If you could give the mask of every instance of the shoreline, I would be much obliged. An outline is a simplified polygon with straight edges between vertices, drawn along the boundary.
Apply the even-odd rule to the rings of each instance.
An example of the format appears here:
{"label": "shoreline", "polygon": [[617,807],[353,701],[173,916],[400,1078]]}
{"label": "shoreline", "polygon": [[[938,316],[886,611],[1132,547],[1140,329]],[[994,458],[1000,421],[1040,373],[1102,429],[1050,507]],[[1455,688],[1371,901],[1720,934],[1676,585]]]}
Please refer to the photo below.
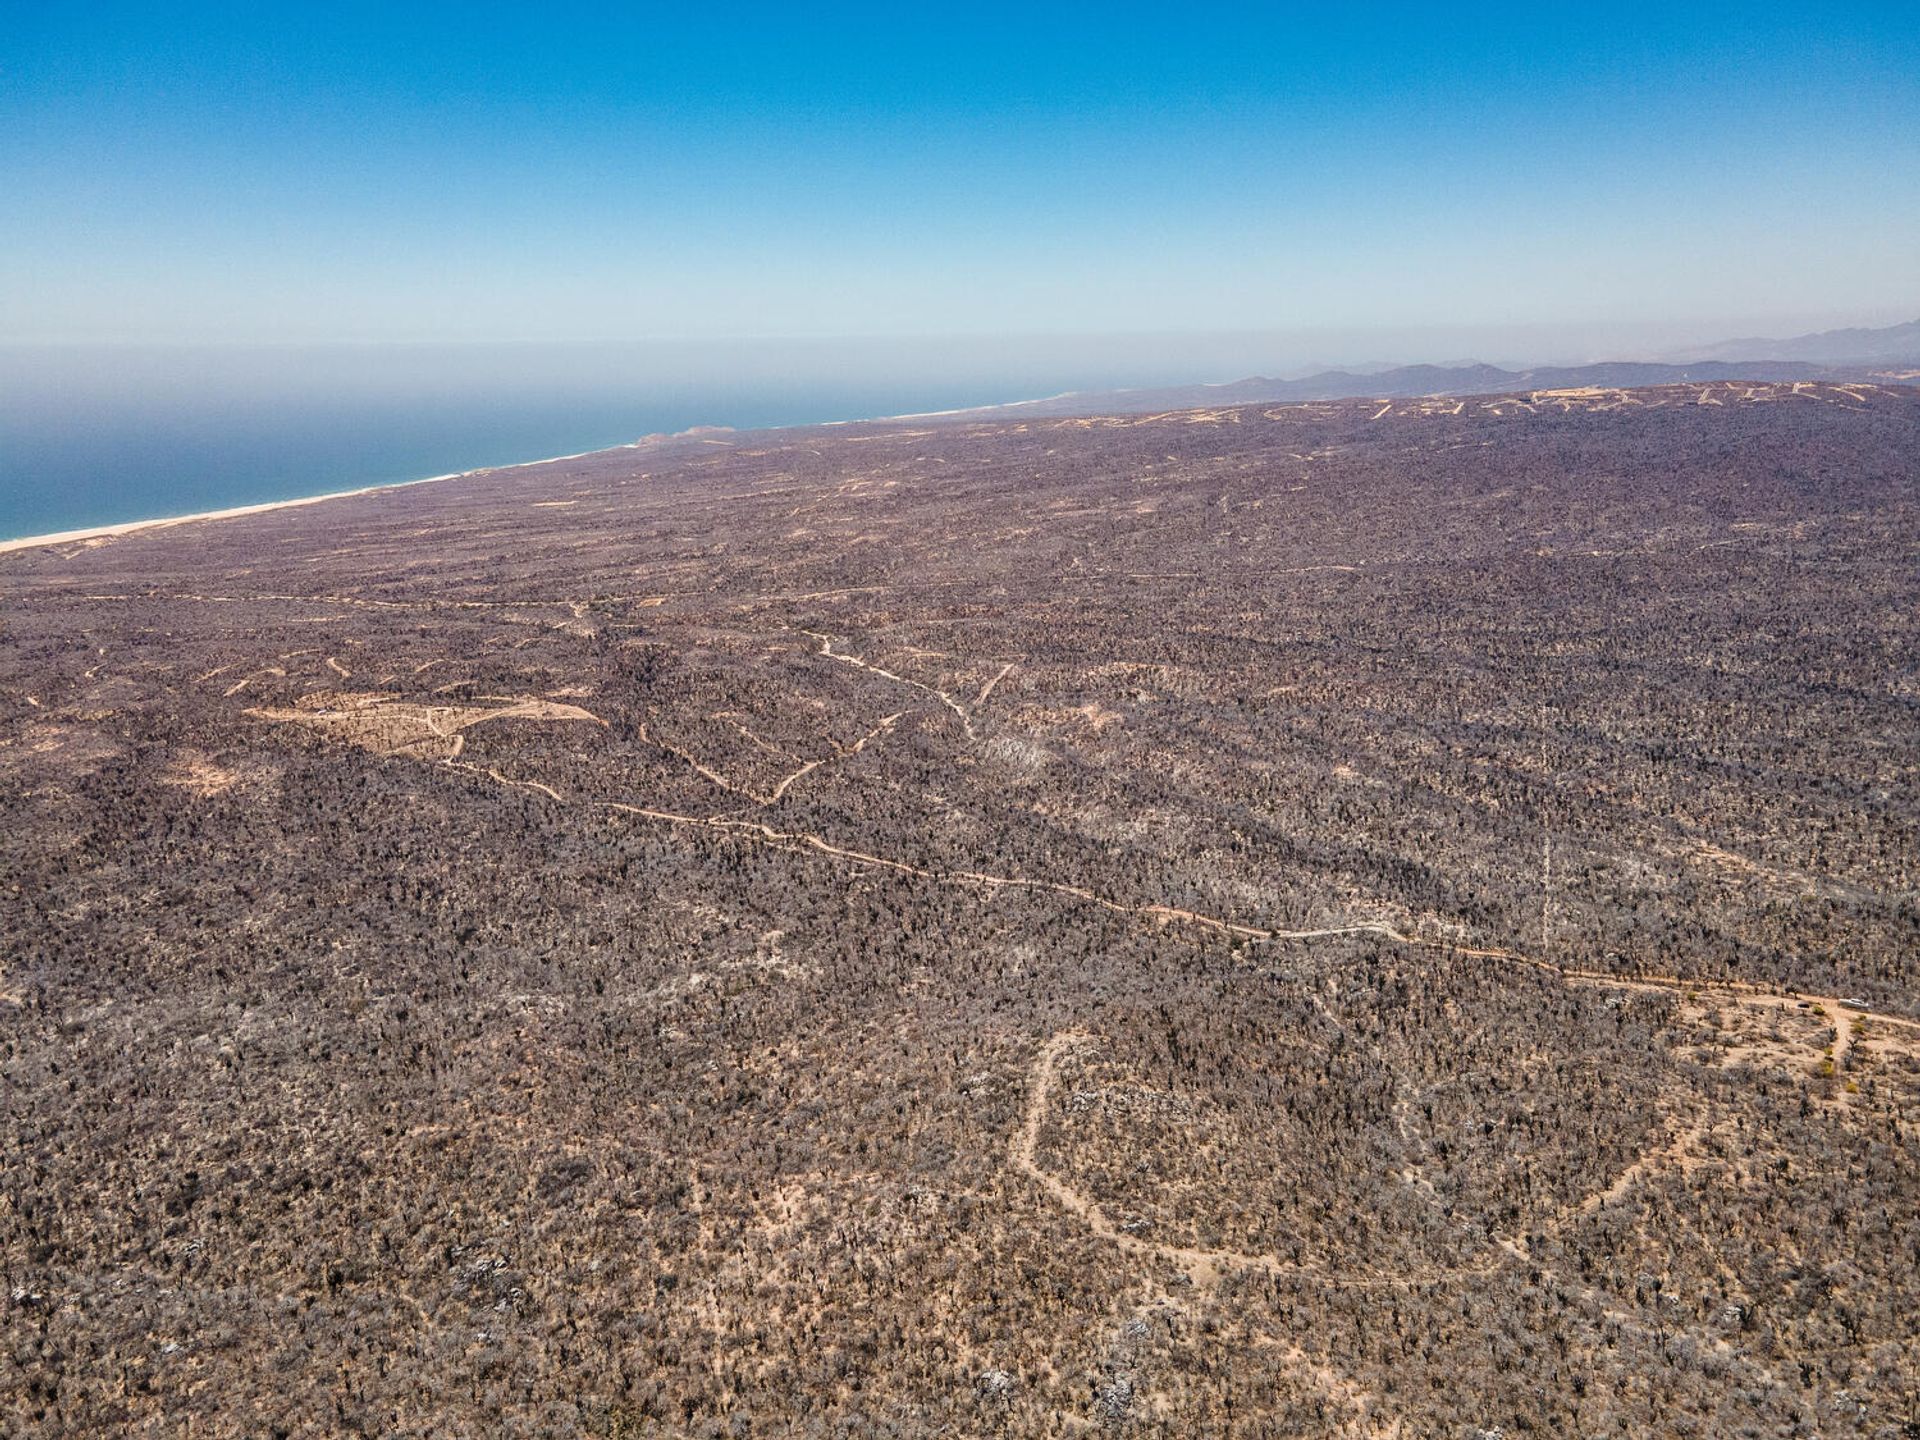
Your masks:
{"label": "shoreline", "polygon": [[[401,481],[385,482],[308,496],[234,506],[176,516],[148,518],[0,540],[0,556],[22,550],[62,545],[102,543],[141,531],[234,518],[502,471],[536,467],[636,448],[658,439],[697,438],[701,432],[716,429],[738,434],[731,427],[696,426],[671,436],[651,437],[599,449],[464,470]],[[773,429],[808,429],[955,417],[1044,403],[1078,392],[1065,392],[1061,395],[954,409],[831,421],[816,421],[806,425],[766,427]]]}
{"label": "shoreline", "polygon": [[385,482],[308,496],[247,504],[176,516],[150,518],[0,540],[0,555],[20,550],[70,544],[91,545],[146,530],[169,528],[193,523],[240,518],[251,515],[470,477],[498,471],[537,467],[637,447],[642,441],[502,465],[480,467],[401,481]]}

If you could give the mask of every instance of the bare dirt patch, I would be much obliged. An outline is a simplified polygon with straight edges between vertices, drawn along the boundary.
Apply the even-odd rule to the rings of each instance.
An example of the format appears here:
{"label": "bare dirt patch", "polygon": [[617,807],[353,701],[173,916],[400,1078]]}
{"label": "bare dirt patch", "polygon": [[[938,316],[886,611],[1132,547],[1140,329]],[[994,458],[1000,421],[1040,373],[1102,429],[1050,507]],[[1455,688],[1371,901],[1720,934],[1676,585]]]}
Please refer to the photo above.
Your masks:
{"label": "bare dirt patch", "polygon": [[580,707],[534,697],[500,697],[501,703],[477,705],[425,705],[379,693],[321,691],[302,697],[293,708],[253,707],[244,713],[274,725],[292,724],[375,753],[412,755],[418,758],[451,759],[463,749],[463,731],[490,721],[518,719],[540,722],[584,722],[605,726],[605,721]]}
{"label": "bare dirt patch", "polygon": [[204,799],[229,791],[244,778],[242,771],[220,765],[203,751],[187,749],[174,756],[159,775],[162,783],[181,789]]}

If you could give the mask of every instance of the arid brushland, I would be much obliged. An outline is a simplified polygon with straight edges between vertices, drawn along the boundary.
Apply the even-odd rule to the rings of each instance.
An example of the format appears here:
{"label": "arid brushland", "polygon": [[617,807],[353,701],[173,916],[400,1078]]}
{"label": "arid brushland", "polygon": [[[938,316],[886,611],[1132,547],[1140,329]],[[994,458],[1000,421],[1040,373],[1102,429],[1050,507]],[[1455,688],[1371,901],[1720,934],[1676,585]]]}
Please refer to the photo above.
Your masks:
{"label": "arid brushland", "polygon": [[13,1435],[1056,1436],[1915,1435],[1920,1410],[1920,390],[1798,381],[1261,405],[1100,417],[962,418],[674,438],[544,466],[0,555],[0,1428]]}

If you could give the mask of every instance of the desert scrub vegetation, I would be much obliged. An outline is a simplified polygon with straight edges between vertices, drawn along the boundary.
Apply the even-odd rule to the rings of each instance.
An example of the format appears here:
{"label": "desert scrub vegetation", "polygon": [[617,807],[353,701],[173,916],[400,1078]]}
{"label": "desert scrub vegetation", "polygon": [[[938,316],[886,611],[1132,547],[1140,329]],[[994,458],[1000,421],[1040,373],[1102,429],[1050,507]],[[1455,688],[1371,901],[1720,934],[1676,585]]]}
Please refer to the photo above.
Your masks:
{"label": "desert scrub vegetation", "polygon": [[1920,1221],[1915,570],[1920,393],[1756,384],[1702,405],[1697,389],[853,426],[665,442],[527,470],[0,558],[0,1427],[10,1434],[743,1437],[1909,1434],[1920,1421]]}

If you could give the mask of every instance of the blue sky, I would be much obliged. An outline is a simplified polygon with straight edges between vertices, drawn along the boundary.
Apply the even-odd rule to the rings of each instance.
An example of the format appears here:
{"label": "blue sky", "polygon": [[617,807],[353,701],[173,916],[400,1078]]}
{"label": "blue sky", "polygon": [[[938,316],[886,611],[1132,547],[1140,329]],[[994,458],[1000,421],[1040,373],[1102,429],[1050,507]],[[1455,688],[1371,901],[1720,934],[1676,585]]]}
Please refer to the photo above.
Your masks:
{"label": "blue sky", "polygon": [[800,7],[15,5],[0,29],[0,341],[514,340],[1286,330],[1399,349],[1490,332],[1674,336],[1905,319],[1920,313],[1920,29],[1912,5],[1609,5],[1585,8],[1337,6]]}

